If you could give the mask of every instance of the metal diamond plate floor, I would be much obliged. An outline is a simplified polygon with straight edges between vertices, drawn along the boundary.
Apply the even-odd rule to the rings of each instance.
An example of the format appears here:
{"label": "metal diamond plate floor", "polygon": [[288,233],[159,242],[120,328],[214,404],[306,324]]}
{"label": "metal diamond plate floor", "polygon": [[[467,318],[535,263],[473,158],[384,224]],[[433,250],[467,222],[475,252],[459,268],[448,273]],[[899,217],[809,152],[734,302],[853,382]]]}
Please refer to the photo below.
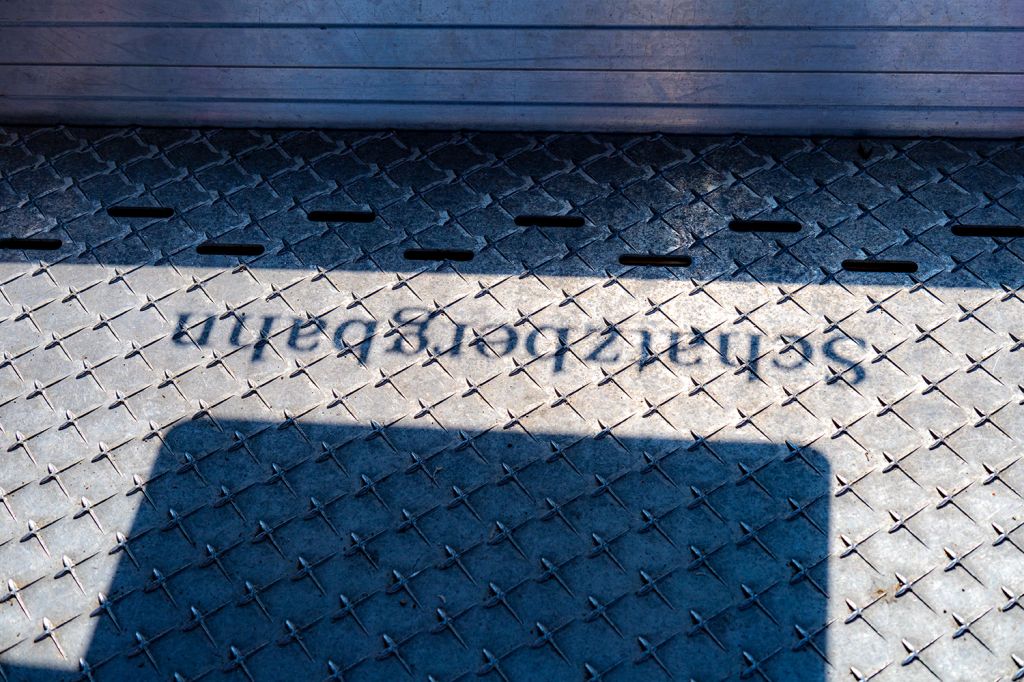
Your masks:
{"label": "metal diamond plate floor", "polygon": [[1024,146],[1016,141],[821,139],[447,132],[5,128],[0,139],[0,680],[546,679],[1024,679],[1024,265]]}

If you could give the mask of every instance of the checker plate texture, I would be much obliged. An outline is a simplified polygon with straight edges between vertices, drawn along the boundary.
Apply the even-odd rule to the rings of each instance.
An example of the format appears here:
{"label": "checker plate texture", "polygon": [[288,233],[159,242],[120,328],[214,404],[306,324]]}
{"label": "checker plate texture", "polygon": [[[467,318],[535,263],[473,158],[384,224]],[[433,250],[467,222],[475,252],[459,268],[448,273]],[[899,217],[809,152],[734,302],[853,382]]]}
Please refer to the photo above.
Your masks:
{"label": "checker plate texture", "polygon": [[[0,236],[60,239],[56,251],[3,249],[0,258],[0,679],[659,679],[1020,679],[1024,674],[1024,288],[1024,239],[952,235],[954,224],[1020,224],[1024,216],[1024,150],[1019,142],[403,132],[9,128],[0,130]],[[917,273],[851,273],[839,265],[846,258],[891,258],[917,262]],[[799,233],[736,232],[727,227],[733,217],[800,221]],[[619,265],[627,253],[689,254],[689,268]],[[265,245],[262,256],[198,255],[195,246],[206,241]],[[527,214],[583,216],[582,228],[518,226],[513,218]],[[412,261],[402,255],[413,248],[471,250],[472,260]],[[311,222],[313,210],[372,210],[371,222]],[[109,217],[109,206],[173,207],[171,218]]]}

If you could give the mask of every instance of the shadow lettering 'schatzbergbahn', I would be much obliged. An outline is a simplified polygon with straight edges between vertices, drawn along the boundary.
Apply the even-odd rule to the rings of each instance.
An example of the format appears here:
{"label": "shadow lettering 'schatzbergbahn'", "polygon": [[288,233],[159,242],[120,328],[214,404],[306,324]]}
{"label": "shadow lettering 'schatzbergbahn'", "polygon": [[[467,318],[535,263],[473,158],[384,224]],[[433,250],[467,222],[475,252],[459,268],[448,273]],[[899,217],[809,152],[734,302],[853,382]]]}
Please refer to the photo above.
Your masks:
{"label": "shadow lettering 'schatzbergbahn'", "polygon": [[[149,482],[136,491],[134,519],[123,518],[124,542],[99,560],[118,562],[104,603],[90,617],[95,631],[84,658],[107,679],[197,679],[343,679],[451,679],[461,673],[511,679],[567,679],[613,671],[616,679],[721,679],[763,672],[773,679],[818,680],[825,674],[830,472],[826,460],[811,448],[742,441],[621,437],[610,431],[582,436],[529,432],[522,422],[475,433],[431,427],[331,425],[309,417],[281,422],[231,422],[202,414],[163,435]],[[9,679],[54,679],[54,670],[6,668]]]}
{"label": "shadow lettering 'schatzbergbahn'", "polygon": [[[277,355],[309,359],[333,351],[354,355],[363,366],[372,359],[405,357],[411,360],[425,352],[433,356],[457,357],[462,354],[484,359],[518,356],[526,362],[540,362],[544,369],[555,375],[564,373],[571,353],[583,364],[618,367],[635,364],[640,372],[657,361],[670,369],[695,368],[744,372],[748,381],[759,381],[758,371],[766,366],[784,374],[800,371],[820,361],[841,369],[850,385],[862,382],[867,370],[857,358],[868,345],[863,338],[842,332],[820,340],[796,333],[770,337],[763,333],[735,331],[732,325],[720,324],[711,329],[683,331],[658,319],[579,327],[560,325],[476,321],[464,323],[453,313],[442,323],[429,307],[406,307],[396,311],[388,326],[357,310],[331,319],[248,315],[242,311],[230,316],[211,314],[207,311],[177,313],[173,344],[226,353],[238,353],[256,367]],[[766,351],[780,341],[784,350],[769,358]]]}

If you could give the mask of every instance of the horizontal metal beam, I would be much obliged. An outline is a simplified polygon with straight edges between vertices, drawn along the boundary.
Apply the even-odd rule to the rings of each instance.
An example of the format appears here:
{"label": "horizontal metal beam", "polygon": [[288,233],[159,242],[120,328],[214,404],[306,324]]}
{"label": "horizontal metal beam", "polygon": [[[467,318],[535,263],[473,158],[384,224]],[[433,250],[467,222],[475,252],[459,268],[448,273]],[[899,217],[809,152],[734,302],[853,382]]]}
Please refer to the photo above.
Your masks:
{"label": "horizontal metal beam", "polygon": [[10,31],[0,43],[0,64],[236,66],[265,67],[278,66],[429,69],[440,68],[532,70],[573,70],[860,72],[1024,73],[1024,31],[865,30],[671,30],[662,28],[609,30],[560,28],[312,27],[195,27],[29,26]]}
{"label": "horizontal metal beam", "polygon": [[547,0],[521,0],[509,4],[487,0],[428,0],[412,3],[405,0],[378,0],[374,2],[343,3],[332,0],[264,0],[245,2],[234,0],[186,0],[170,3],[160,0],[112,0],[105,2],[80,2],[76,0],[52,0],[45,2],[8,1],[0,4],[0,22],[78,23],[108,22],[124,24],[169,23],[196,24],[362,24],[385,25],[406,24],[538,26],[564,25],[613,26],[691,26],[759,27],[770,26],[821,27],[862,26],[975,28],[1020,27],[1024,18],[1024,6],[1017,0],[921,0],[917,2],[885,0],[859,0],[855,2],[804,0],[753,3],[742,0],[631,0],[616,2],[589,0],[554,2]]}

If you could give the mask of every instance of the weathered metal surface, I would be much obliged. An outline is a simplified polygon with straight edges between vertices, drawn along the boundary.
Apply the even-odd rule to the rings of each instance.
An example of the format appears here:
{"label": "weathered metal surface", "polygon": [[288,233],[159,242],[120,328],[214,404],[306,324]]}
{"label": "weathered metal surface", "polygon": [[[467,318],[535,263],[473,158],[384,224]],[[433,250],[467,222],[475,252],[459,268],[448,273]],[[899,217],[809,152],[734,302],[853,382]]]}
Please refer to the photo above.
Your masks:
{"label": "weathered metal surface", "polygon": [[[8,128],[0,144],[0,238],[61,239],[56,251],[24,251],[25,243],[1,242],[0,261],[0,672],[5,679],[423,679],[490,678],[867,679],[1017,679],[1024,673],[1023,612],[1024,250],[1020,238],[956,236],[952,228],[972,224],[1020,225],[1024,216],[1024,149],[1016,142],[311,131]],[[916,273],[847,273],[843,259],[913,261]],[[733,217],[795,221],[800,231],[765,233],[729,230]],[[693,265],[668,268],[618,264],[621,254],[689,255]],[[264,246],[259,256],[199,255],[195,247],[210,242]],[[109,217],[111,206],[168,206],[170,218]],[[460,249],[471,260],[413,261],[403,256],[414,249]],[[551,213],[583,217],[582,227],[519,226]],[[374,211],[343,223],[308,220],[317,211]]]}
{"label": "weathered metal surface", "polygon": [[0,5],[0,122],[78,124],[466,128],[804,134],[1018,136],[1024,128],[1024,6],[1017,0],[859,2],[794,0],[771,3],[648,0],[637,2],[521,0],[511,7],[490,0],[351,3],[273,0],[165,3],[148,0],[83,2],[11,0]]}

